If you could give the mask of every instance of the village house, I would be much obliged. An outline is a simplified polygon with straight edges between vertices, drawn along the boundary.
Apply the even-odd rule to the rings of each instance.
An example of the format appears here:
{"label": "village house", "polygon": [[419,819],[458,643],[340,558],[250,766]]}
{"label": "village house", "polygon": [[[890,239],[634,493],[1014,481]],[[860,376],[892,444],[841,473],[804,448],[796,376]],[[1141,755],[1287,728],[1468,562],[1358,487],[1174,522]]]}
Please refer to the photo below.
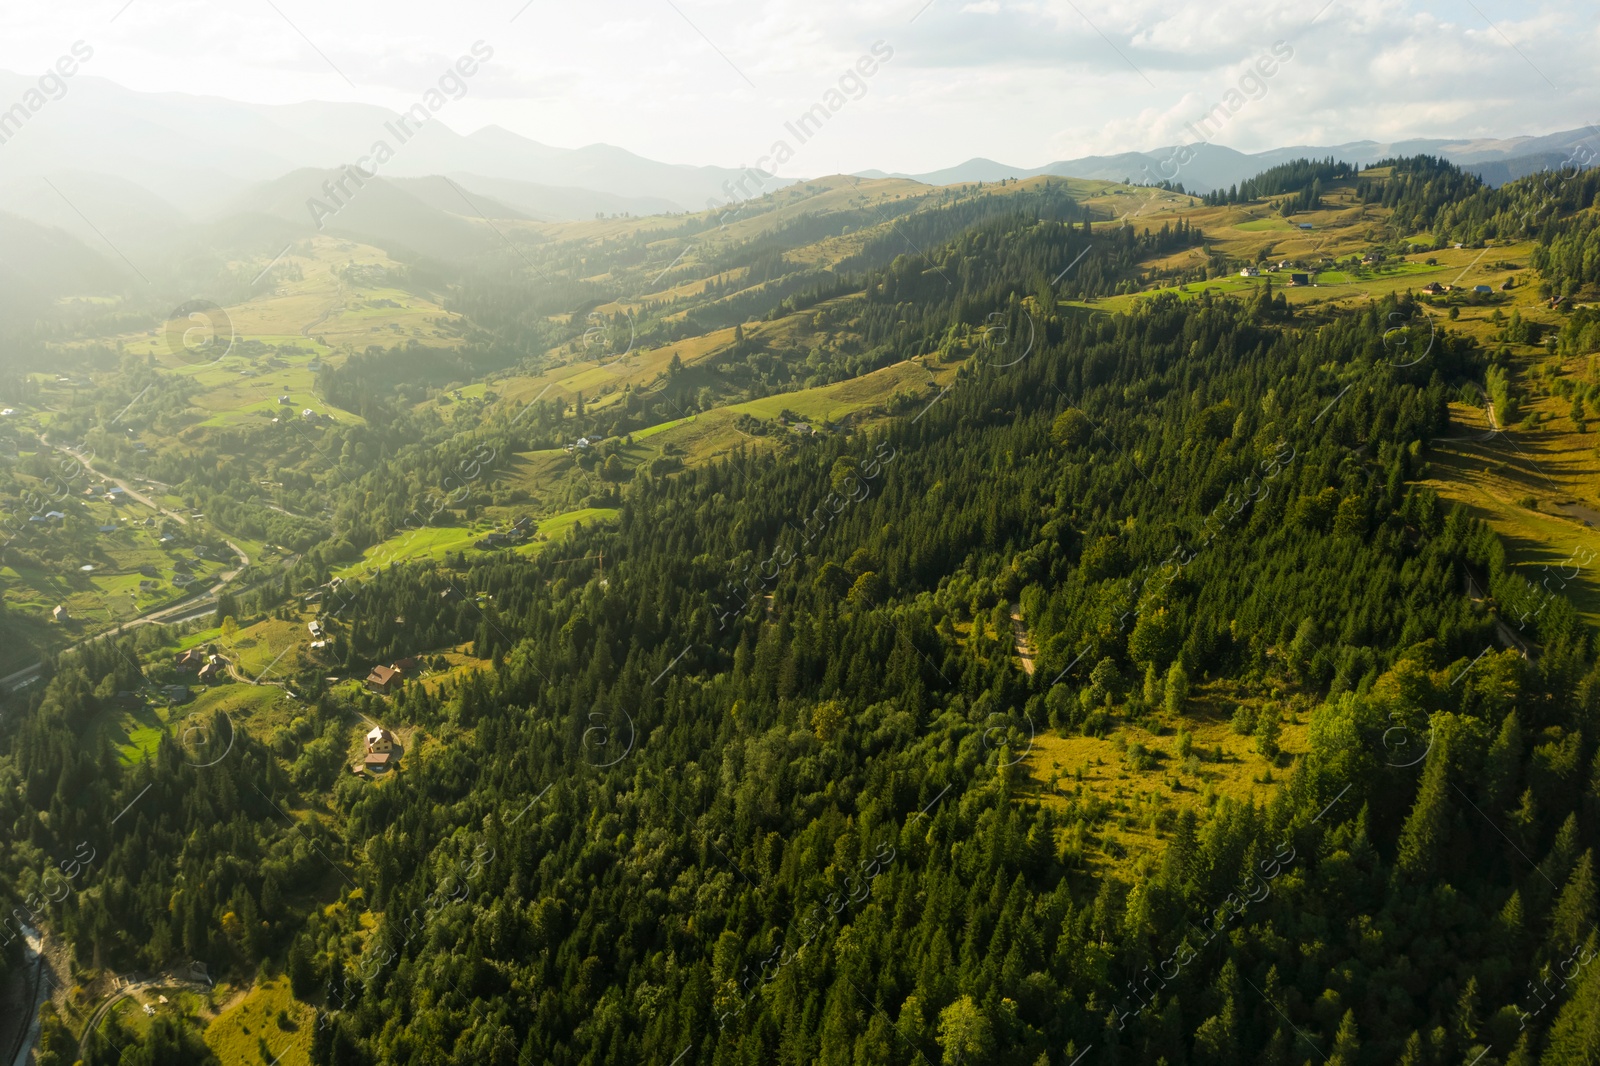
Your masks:
{"label": "village house", "polygon": [[390,769],[398,760],[400,753],[394,737],[387,729],[381,726],[375,726],[366,736],[366,755],[363,761],[363,767],[375,773],[383,773]]}
{"label": "village house", "polygon": [[52,618],[59,623],[63,623],[70,620],[70,616],[64,605],[59,605],[52,610]]}
{"label": "village house", "polygon": [[375,666],[365,680],[366,687],[371,691],[380,694],[387,694],[399,687],[401,680],[399,672],[388,666]]}

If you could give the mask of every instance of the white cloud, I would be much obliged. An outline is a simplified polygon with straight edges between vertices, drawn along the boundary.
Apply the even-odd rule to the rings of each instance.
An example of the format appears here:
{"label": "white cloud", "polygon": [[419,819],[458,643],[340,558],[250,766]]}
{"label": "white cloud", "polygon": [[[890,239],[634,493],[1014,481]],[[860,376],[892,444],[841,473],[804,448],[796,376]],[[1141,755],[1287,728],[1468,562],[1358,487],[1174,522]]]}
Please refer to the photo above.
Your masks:
{"label": "white cloud", "polygon": [[1237,84],[1244,65],[1280,39],[1294,47],[1294,59],[1270,80],[1268,94],[1237,114],[1217,140],[1240,150],[1364,139],[1542,133],[1600,120],[1596,84],[1600,2],[1475,0],[1494,25],[1455,0],[1336,0],[1310,25],[1321,4],[1287,5],[1275,0],[1175,4],[1167,0],[935,0],[919,15],[923,0],[622,0],[604,6],[532,4],[511,22],[524,0],[442,5],[414,0],[274,0],[288,21],[263,2],[222,5],[197,0],[137,0],[111,23],[123,0],[97,0],[92,6],[24,5],[8,13],[0,69],[41,71],[80,38],[97,49],[91,72],[137,89],[219,95],[265,103],[337,98],[399,107],[436,79],[443,65],[483,38],[497,54],[447,120],[463,132],[494,122],[551,144],[611,143],[672,162],[736,164],[764,152],[784,122],[808,106],[879,39],[896,49],[849,115],[812,141],[793,166],[809,173],[872,167],[913,171],[948,166],[978,154],[1026,167],[1066,156],[1153,148],[1184,139],[1184,128]]}

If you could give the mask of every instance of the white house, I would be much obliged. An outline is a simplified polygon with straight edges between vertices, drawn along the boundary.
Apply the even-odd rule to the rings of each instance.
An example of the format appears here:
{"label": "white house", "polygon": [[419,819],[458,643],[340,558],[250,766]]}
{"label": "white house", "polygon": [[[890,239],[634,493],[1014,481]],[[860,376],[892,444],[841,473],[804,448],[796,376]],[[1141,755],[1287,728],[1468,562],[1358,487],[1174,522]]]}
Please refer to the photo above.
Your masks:
{"label": "white house", "polygon": [[367,753],[384,752],[391,752],[394,747],[394,737],[388,730],[381,726],[376,726],[366,735]]}
{"label": "white house", "polygon": [[399,755],[394,737],[388,730],[380,726],[376,726],[366,735],[367,753],[363,761],[363,768],[375,773],[384,773],[393,766]]}

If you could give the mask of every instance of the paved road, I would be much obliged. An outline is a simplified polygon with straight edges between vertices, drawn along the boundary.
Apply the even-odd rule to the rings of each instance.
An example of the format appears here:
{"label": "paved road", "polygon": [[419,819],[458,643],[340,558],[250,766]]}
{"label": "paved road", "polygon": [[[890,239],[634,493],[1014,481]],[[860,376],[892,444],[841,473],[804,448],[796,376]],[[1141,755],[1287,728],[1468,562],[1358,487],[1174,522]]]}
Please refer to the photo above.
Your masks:
{"label": "paved road", "polygon": [[[152,499],[142,494],[121,480],[113,477],[95,468],[77,452],[64,445],[50,445],[46,437],[41,436],[39,441],[73,458],[88,472],[95,477],[118,486],[131,498],[157,512],[173,518],[183,525],[189,525],[188,516],[166,509]],[[223,583],[235,576],[242,568],[249,565],[249,557],[240,546],[226,539],[224,541],[240,560],[240,567],[221,575]]]}
{"label": "paved road", "polygon": [[[69,651],[122,630],[145,624],[172,624],[185,622],[214,613],[216,604],[216,592],[224,586],[220,584],[197,600],[191,600],[119,623],[117,627],[86,637],[63,648],[62,652]],[[0,688],[7,692],[15,692],[36,680],[44,664],[39,662],[0,679]]]}
{"label": "paved road", "polygon": [[[167,624],[192,620],[212,611],[221,592],[250,562],[248,555],[239,545],[227,539],[223,540],[237,557],[240,565],[218,574],[218,582],[195,598],[189,598],[168,607],[158,609],[125,621],[118,622],[116,629],[103,631],[70,644],[63,651],[72,650],[115,631],[145,624]],[[88,472],[95,477],[122,487],[128,496],[163,515],[167,515],[187,526],[189,519],[185,516],[168,510],[124,483],[96,469],[78,453],[63,445],[50,444],[46,437],[40,436],[41,443],[72,457]],[[40,662],[1,678],[0,688],[7,692],[15,692],[37,678],[44,665]]]}
{"label": "paved road", "polygon": [[66,445],[52,444],[46,435],[41,435],[39,439],[41,443],[65,454],[76,460],[87,472],[103,481],[111,482],[122,488],[128,496],[161,514],[169,515],[184,525],[189,524],[186,516],[168,510],[121,481],[111,477],[96,469],[80,453]]}

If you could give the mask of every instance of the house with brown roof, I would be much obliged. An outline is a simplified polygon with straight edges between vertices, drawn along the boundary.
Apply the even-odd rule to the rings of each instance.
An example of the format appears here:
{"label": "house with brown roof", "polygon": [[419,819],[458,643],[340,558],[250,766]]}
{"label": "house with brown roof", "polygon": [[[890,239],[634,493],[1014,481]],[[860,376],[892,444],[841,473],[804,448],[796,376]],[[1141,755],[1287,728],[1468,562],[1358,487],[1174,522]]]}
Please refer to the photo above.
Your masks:
{"label": "house with brown roof", "polygon": [[385,666],[375,666],[365,680],[366,687],[371,691],[381,694],[387,694],[399,687],[401,680],[400,673],[391,667]]}

